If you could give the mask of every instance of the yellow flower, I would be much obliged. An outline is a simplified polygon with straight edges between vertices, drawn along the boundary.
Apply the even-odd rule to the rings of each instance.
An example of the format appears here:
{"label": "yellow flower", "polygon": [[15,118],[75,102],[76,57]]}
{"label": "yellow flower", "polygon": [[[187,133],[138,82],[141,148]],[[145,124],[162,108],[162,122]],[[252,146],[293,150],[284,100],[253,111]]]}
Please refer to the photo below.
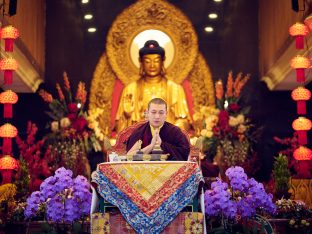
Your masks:
{"label": "yellow flower", "polygon": [[65,117],[66,118],[62,118],[60,121],[60,124],[61,128],[65,128],[70,126],[71,122],[69,118]]}
{"label": "yellow flower", "polygon": [[294,225],[296,223],[294,219],[291,219],[289,222],[290,225]]}
{"label": "yellow flower", "polygon": [[201,136],[206,136],[207,130],[208,129],[202,129],[201,132]]}
{"label": "yellow flower", "polygon": [[230,116],[229,121],[229,125],[233,127],[238,125],[238,122],[236,117]]}
{"label": "yellow flower", "polygon": [[241,124],[245,122],[245,118],[244,115],[240,114],[236,117],[237,119],[238,124]]}
{"label": "yellow flower", "polygon": [[208,130],[207,130],[205,135],[206,137],[211,138],[213,136],[213,132]]}
{"label": "yellow flower", "polygon": [[53,132],[57,132],[59,129],[59,125],[58,121],[53,121],[51,124],[51,131]]}
{"label": "yellow flower", "polygon": [[13,184],[10,183],[2,185],[0,187],[0,202],[5,201],[11,201],[13,200],[16,193],[16,186]]}
{"label": "yellow flower", "polygon": [[203,114],[199,112],[197,112],[193,114],[193,120],[196,121],[204,119],[203,118]]}
{"label": "yellow flower", "polygon": [[246,131],[247,127],[245,125],[241,124],[238,126],[237,132],[241,134],[242,134]]}

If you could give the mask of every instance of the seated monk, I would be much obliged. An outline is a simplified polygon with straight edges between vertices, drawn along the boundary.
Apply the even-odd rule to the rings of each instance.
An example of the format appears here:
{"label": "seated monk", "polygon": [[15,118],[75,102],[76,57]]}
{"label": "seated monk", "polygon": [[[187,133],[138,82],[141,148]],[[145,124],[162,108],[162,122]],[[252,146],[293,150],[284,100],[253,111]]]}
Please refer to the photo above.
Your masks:
{"label": "seated monk", "polygon": [[183,87],[170,80],[166,79],[165,74],[164,62],[165,60],[165,50],[159,46],[158,41],[150,40],[145,43],[144,47],[139,50],[140,72],[140,79],[127,85],[123,90],[116,115],[116,130],[119,132],[127,127],[132,125],[135,123],[145,119],[145,111],[150,100],[157,97],[165,100],[168,106],[167,121],[176,125],[186,130],[188,130],[191,119],[189,114],[189,110],[187,105],[186,98]]}
{"label": "seated monk", "polygon": [[180,128],[176,126],[165,121],[167,114],[167,106],[166,102],[162,99],[158,98],[154,98],[148,103],[148,107],[147,114],[148,122],[137,128],[132,134],[129,138],[127,142],[127,155],[132,155],[137,153],[137,151],[141,151],[144,154],[150,154],[157,144],[160,147],[164,154],[169,154],[168,160],[173,160],[184,161],[188,160],[188,156],[190,152],[190,144],[187,138],[183,133]]}

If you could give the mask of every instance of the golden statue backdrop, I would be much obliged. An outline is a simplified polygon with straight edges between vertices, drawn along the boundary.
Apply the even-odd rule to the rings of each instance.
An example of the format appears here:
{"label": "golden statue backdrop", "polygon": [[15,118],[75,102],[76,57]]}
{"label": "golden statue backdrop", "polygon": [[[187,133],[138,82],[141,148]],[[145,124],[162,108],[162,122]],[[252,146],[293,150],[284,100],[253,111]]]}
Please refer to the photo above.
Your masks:
{"label": "golden statue backdrop", "polygon": [[136,83],[140,78],[138,54],[139,50],[147,40],[157,40],[161,46],[165,48],[166,54],[166,58],[164,64],[168,81],[183,86],[187,102],[190,117],[199,110],[201,106],[214,106],[214,89],[210,71],[203,57],[198,51],[197,35],[190,22],[182,12],[175,7],[163,0],[140,0],[126,9],[117,17],[110,30],[107,37],[106,52],[101,57],[96,67],[91,85],[89,111],[91,114],[97,112],[96,118],[98,127],[104,134],[109,136],[115,124],[117,110],[120,104],[123,89],[132,82]]}

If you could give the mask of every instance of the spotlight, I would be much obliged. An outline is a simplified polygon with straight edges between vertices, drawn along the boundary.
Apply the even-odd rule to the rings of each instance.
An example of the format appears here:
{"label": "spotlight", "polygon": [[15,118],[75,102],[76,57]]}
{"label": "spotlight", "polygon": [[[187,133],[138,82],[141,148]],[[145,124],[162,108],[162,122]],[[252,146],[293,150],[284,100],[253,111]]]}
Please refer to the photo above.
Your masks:
{"label": "spotlight", "polygon": [[86,4],[90,1],[88,0],[81,0],[82,5],[83,4]]}
{"label": "spotlight", "polygon": [[85,16],[84,14],[84,19],[89,20],[93,18],[93,15],[91,14],[86,14]]}
{"label": "spotlight", "polygon": [[207,32],[213,32],[214,31],[213,27],[209,26],[208,26],[203,29]]}
{"label": "spotlight", "polygon": [[211,19],[215,19],[218,18],[218,15],[215,13],[211,13],[207,16]]}
{"label": "spotlight", "polygon": [[97,29],[94,27],[90,27],[89,29],[88,27],[88,32],[93,33],[94,31],[95,33]]}

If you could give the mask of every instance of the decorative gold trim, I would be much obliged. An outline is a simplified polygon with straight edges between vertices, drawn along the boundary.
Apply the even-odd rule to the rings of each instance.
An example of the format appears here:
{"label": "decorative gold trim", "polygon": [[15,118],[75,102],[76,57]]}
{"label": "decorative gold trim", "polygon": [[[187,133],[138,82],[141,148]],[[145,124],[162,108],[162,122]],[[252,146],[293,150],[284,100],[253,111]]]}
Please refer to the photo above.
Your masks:
{"label": "decorative gold trim", "polygon": [[198,53],[194,66],[188,77],[188,79],[190,82],[192,93],[193,98],[194,110],[195,112],[199,112],[201,106],[215,106],[214,84],[212,78],[210,70],[204,58],[201,53]]}
{"label": "decorative gold trim", "polygon": [[[312,49],[304,50],[296,50],[295,45],[295,39],[284,51],[276,60],[274,64],[270,67],[267,73],[261,77],[261,80],[265,82],[270,90],[292,90],[297,87],[296,76],[295,70],[290,67],[290,60],[299,54],[308,57],[311,53]],[[312,42],[312,35],[308,35],[305,39],[306,39],[306,44],[310,45]],[[311,81],[311,77],[307,75],[306,79],[306,83],[309,83]]]}
{"label": "decorative gold trim", "polygon": [[167,77],[177,83],[181,83],[188,75],[192,69],[197,56],[198,48],[197,36],[191,23],[183,13],[178,9],[165,1],[159,0],[145,0],[143,1],[139,1],[124,10],[117,18],[113,24],[108,34],[107,39],[106,49],[109,62],[113,70],[124,85],[139,79],[138,70],[132,62],[130,56],[130,48],[132,41],[137,34],[147,29],[154,29],[162,31],[168,35],[172,40],[175,50],[175,55],[171,65],[167,68]]}
{"label": "decorative gold trim", "polygon": [[13,79],[13,84],[9,85],[5,85],[3,84],[1,88],[5,90],[10,89],[11,89],[16,92],[21,93],[35,93],[38,88],[40,84],[44,82],[39,72],[29,59],[23,52],[19,47],[18,45],[14,45],[14,49],[13,53],[10,53],[4,52],[4,43],[2,43],[1,46],[1,57],[3,58],[7,58],[12,57],[17,61],[19,65],[18,68],[14,74]]}
{"label": "decorative gold trim", "polygon": [[111,104],[114,86],[116,77],[111,68],[108,62],[107,57],[104,53],[99,60],[95,70],[91,84],[89,100],[89,112],[94,109],[99,108],[104,110],[97,118],[98,124],[99,122],[99,127],[104,135],[109,135],[110,133],[111,108],[112,108]]}

